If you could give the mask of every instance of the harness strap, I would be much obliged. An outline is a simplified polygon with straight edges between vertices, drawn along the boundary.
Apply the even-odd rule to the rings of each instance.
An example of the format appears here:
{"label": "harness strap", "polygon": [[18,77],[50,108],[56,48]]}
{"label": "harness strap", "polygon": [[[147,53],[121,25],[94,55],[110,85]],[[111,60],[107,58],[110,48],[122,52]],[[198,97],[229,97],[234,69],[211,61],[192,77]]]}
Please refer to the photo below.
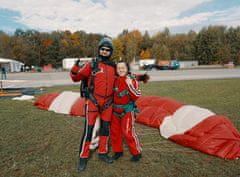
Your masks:
{"label": "harness strap", "polygon": [[96,98],[94,97],[92,93],[89,93],[89,99],[93,102],[95,106],[99,107],[99,105]]}
{"label": "harness strap", "polygon": [[114,104],[113,103],[113,107],[116,108],[120,108],[124,109],[124,111],[120,113],[118,113],[114,111],[113,112],[114,114],[121,118],[122,117],[127,113],[130,112],[134,111],[134,113],[138,113],[139,111],[137,107],[133,101],[131,101],[127,104],[122,105]]}
{"label": "harness strap", "polygon": [[[129,92],[127,88],[126,90],[125,90],[121,92],[116,96],[121,97],[122,97],[126,95],[129,95]],[[128,74],[128,76],[132,79],[136,79],[136,76],[132,75],[133,74]],[[117,86],[115,89],[116,93],[118,90]]]}
{"label": "harness strap", "polygon": [[99,95],[101,94],[93,93],[96,95],[105,99],[113,96],[113,94],[112,94],[105,96]]}
{"label": "harness strap", "polygon": [[128,74],[128,76],[132,79],[136,79],[136,76],[131,74]]}
{"label": "harness strap", "polygon": [[[105,96],[102,98],[106,98],[110,97],[108,101],[101,107],[100,106],[97,100],[94,96],[93,94],[94,92],[94,87],[95,77],[97,72],[101,70],[100,69],[98,66],[99,62],[97,58],[94,58],[91,63],[91,68],[92,70],[90,79],[90,83],[89,87],[88,87],[85,82],[85,87],[86,86],[87,86],[86,90],[87,90],[85,94],[86,98],[89,98],[99,110],[99,112],[101,112],[108,108],[112,104],[113,100],[113,99],[112,95],[106,96]],[[85,90],[82,88],[81,88],[81,89]],[[99,96],[101,96],[102,97],[100,94]],[[84,81],[86,82],[88,81]]]}
{"label": "harness strap", "polygon": [[122,118],[126,113],[124,112],[119,113],[115,112],[112,113],[114,114],[118,117]]}
{"label": "harness strap", "polygon": [[129,94],[129,91],[127,89],[123,91],[116,96],[121,97],[122,97]]}
{"label": "harness strap", "polygon": [[90,93],[94,93],[94,85],[95,77],[97,72],[101,70],[98,68],[98,65],[99,63],[96,58],[94,58],[91,63],[92,72],[91,73],[90,82],[89,91]]}
{"label": "harness strap", "polygon": [[113,101],[113,97],[111,97],[102,107],[101,109],[100,107],[100,112],[104,111],[106,109],[111,106]]}
{"label": "harness strap", "polygon": [[101,107],[100,106],[97,100],[93,95],[91,92],[89,95],[89,99],[93,102],[96,107],[98,107],[100,113],[101,112],[102,112],[106,109],[111,106],[113,101],[113,97],[110,97],[106,103]]}

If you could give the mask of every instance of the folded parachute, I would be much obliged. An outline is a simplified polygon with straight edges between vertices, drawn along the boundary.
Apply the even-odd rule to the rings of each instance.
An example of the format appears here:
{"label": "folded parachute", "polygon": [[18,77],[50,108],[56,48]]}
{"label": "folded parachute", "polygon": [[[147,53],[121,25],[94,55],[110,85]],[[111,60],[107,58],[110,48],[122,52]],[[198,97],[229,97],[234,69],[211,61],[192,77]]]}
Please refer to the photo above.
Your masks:
{"label": "folded parachute", "polygon": [[[217,115],[209,110],[192,105],[186,105],[180,102],[170,98],[155,96],[141,96],[136,102],[137,107],[140,109],[140,113],[136,117],[136,122],[147,125],[154,128],[158,128],[162,136],[184,146],[192,148],[208,154],[228,159],[235,159],[240,157],[240,133],[226,116]],[[42,109],[51,110],[60,113],[69,114],[75,116],[84,116],[84,99],[79,96],[79,93],[69,92],[63,92],[61,93],[52,93],[41,96],[35,101],[35,105]]]}

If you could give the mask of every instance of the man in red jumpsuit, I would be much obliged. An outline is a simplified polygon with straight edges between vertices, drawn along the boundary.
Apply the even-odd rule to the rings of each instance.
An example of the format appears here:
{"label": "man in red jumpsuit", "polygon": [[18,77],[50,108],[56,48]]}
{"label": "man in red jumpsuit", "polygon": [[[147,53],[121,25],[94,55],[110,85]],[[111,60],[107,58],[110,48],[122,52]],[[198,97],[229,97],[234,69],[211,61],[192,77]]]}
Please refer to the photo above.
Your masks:
{"label": "man in red jumpsuit", "polygon": [[88,89],[88,97],[86,100],[85,113],[86,113],[84,133],[83,134],[80,146],[79,155],[79,164],[78,168],[81,172],[86,168],[87,162],[89,155],[90,150],[89,149],[90,144],[93,130],[96,119],[99,115],[101,121],[100,125],[99,146],[98,152],[99,154],[99,159],[109,164],[113,163],[113,159],[107,155],[108,150],[109,127],[112,114],[112,110],[113,90],[115,75],[115,67],[114,63],[109,60],[111,56],[113,51],[113,47],[112,42],[109,38],[104,38],[99,42],[98,53],[98,57],[93,61],[86,64],[82,67],[79,66],[78,63],[73,66],[71,70],[71,77],[74,82],[79,82],[77,81],[83,80],[87,81]]}

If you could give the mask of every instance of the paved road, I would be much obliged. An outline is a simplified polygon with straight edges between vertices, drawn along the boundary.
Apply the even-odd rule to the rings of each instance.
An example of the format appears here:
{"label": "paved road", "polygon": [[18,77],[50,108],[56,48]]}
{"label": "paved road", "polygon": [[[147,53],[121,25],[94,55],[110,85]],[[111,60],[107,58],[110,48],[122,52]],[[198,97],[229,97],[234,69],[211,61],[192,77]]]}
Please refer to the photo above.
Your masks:
{"label": "paved road", "polygon": [[[3,81],[3,88],[11,88],[34,87],[47,87],[57,85],[70,85],[77,84],[78,86],[78,83],[73,83],[71,79],[70,80],[69,72],[53,72],[49,73],[10,73],[7,75],[8,79]],[[205,69],[183,70],[177,70],[151,71],[147,73],[150,75],[150,81],[156,81],[179,80],[187,80],[206,79],[210,79],[233,78],[240,78],[240,68],[236,69]],[[144,73],[144,71],[137,71],[134,73]]]}
{"label": "paved road", "polygon": [[152,81],[158,81],[177,80],[188,80],[207,79],[214,79],[233,78],[240,78],[240,68],[236,69],[205,69],[179,70],[175,70],[171,71],[167,70],[161,71],[149,72]]}

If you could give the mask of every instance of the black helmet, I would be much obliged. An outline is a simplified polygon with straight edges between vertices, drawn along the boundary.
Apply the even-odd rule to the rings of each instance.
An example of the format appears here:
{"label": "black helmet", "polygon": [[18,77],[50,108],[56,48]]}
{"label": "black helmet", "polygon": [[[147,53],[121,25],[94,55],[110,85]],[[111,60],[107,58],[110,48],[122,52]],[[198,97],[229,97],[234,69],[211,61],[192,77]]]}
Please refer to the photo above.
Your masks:
{"label": "black helmet", "polygon": [[99,49],[104,46],[105,47],[107,47],[111,49],[112,50],[113,50],[113,46],[112,41],[110,38],[106,37],[105,37],[102,39],[101,40],[98,45]]}
{"label": "black helmet", "polygon": [[[113,52],[113,47],[112,40],[110,38],[106,37],[105,37],[101,39],[98,45],[98,54],[101,60],[104,60],[102,61],[110,59],[111,56]],[[106,47],[110,48],[110,55],[106,57],[107,56],[104,56],[100,55],[100,48],[102,47]]]}

